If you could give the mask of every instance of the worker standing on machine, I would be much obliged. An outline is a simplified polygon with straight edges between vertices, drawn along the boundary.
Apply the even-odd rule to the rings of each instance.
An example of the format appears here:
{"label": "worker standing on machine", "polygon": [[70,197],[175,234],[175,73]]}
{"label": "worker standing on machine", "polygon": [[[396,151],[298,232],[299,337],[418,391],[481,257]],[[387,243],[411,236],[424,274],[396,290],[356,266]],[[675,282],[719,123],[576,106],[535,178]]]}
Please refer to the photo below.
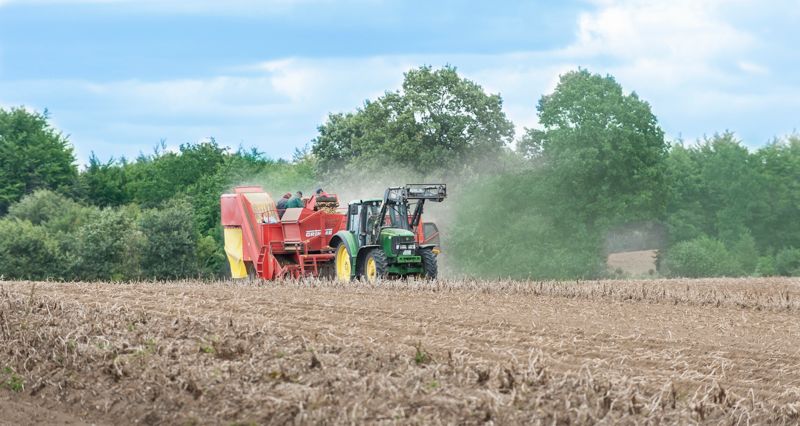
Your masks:
{"label": "worker standing on machine", "polygon": [[286,206],[289,200],[292,196],[291,192],[287,192],[276,204],[276,208],[279,217],[282,217],[284,212],[285,212]]}
{"label": "worker standing on machine", "polygon": [[286,204],[286,208],[301,208],[305,206],[303,201],[302,198],[303,195],[301,191],[297,191],[294,197],[288,200]]}

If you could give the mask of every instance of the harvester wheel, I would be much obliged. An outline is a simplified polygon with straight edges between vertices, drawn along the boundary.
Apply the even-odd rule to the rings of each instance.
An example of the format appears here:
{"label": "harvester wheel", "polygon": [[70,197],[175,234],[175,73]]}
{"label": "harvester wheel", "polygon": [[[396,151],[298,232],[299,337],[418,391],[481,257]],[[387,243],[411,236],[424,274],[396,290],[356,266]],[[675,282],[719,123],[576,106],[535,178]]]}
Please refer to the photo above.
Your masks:
{"label": "harvester wheel", "polygon": [[388,273],[388,261],[385,254],[381,248],[374,248],[369,251],[365,257],[363,276],[369,282],[376,282],[386,277]]}
{"label": "harvester wheel", "polygon": [[351,273],[352,269],[350,252],[344,242],[340,242],[336,248],[334,261],[336,270],[336,279],[340,281],[347,282],[351,281]]}
{"label": "harvester wheel", "polygon": [[436,279],[438,271],[437,258],[432,249],[433,248],[424,248],[420,250],[420,254],[422,259],[423,273],[423,278],[430,280]]}

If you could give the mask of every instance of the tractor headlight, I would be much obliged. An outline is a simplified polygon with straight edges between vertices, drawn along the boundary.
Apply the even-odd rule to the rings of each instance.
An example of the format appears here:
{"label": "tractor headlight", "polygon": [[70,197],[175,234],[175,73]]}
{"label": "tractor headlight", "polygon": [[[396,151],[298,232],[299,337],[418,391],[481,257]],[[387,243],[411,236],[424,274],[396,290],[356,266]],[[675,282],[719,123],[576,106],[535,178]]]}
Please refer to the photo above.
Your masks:
{"label": "tractor headlight", "polygon": [[416,243],[412,237],[407,237],[392,237],[391,247],[393,251],[399,254],[407,250],[416,250]]}

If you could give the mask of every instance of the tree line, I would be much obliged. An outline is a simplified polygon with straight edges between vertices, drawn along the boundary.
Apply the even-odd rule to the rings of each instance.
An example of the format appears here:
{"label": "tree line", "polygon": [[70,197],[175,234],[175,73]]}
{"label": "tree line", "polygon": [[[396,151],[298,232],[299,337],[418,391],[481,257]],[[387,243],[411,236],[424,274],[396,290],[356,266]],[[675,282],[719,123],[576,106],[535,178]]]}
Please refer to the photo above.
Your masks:
{"label": "tree line", "polygon": [[[69,140],[49,124],[48,114],[17,108],[0,111],[0,272],[6,278],[84,280],[168,279],[224,276],[226,268],[219,222],[219,195],[237,184],[257,183],[276,193],[364,176],[446,178],[454,191],[443,228],[446,255],[455,271],[472,276],[550,279],[609,277],[605,257],[612,250],[659,248],[657,274],[664,276],[741,276],[800,275],[800,137],[791,134],[751,151],[729,131],[691,142],[667,140],[649,104],[634,92],[626,93],[615,79],[581,69],[563,74],[553,92],[542,96],[536,105],[539,127],[515,136],[514,127],[503,111],[501,97],[460,76],[454,67],[421,67],[407,72],[402,87],[366,102],[349,113],[330,113],[307,150],[299,150],[291,161],[273,159],[254,149],[229,149],[212,140],[168,150],[163,145],[132,160],[90,158],[87,166],[79,171]],[[660,236],[654,239],[625,237],[627,228]]]}

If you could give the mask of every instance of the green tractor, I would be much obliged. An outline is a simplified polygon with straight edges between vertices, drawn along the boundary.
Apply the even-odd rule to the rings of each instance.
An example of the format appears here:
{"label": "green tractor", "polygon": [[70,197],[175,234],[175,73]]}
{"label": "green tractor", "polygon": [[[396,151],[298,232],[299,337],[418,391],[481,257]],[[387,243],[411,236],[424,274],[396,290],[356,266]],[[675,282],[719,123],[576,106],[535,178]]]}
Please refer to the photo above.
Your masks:
{"label": "green tractor", "polygon": [[[410,184],[403,187],[393,187],[386,190],[383,199],[366,199],[353,201],[348,205],[347,220],[347,229],[339,232],[332,237],[330,244],[334,249],[335,256],[334,262],[337,280],[344,281],[361,278],[371,282],[387,278],[417,276],[433,280],[437,275],[438,233],[434,224],[426,223],[420,226],[425,201],[442,202],[446,197],[446,184]],[[432,238],[424,234],[430,233],[437,235]]]}

